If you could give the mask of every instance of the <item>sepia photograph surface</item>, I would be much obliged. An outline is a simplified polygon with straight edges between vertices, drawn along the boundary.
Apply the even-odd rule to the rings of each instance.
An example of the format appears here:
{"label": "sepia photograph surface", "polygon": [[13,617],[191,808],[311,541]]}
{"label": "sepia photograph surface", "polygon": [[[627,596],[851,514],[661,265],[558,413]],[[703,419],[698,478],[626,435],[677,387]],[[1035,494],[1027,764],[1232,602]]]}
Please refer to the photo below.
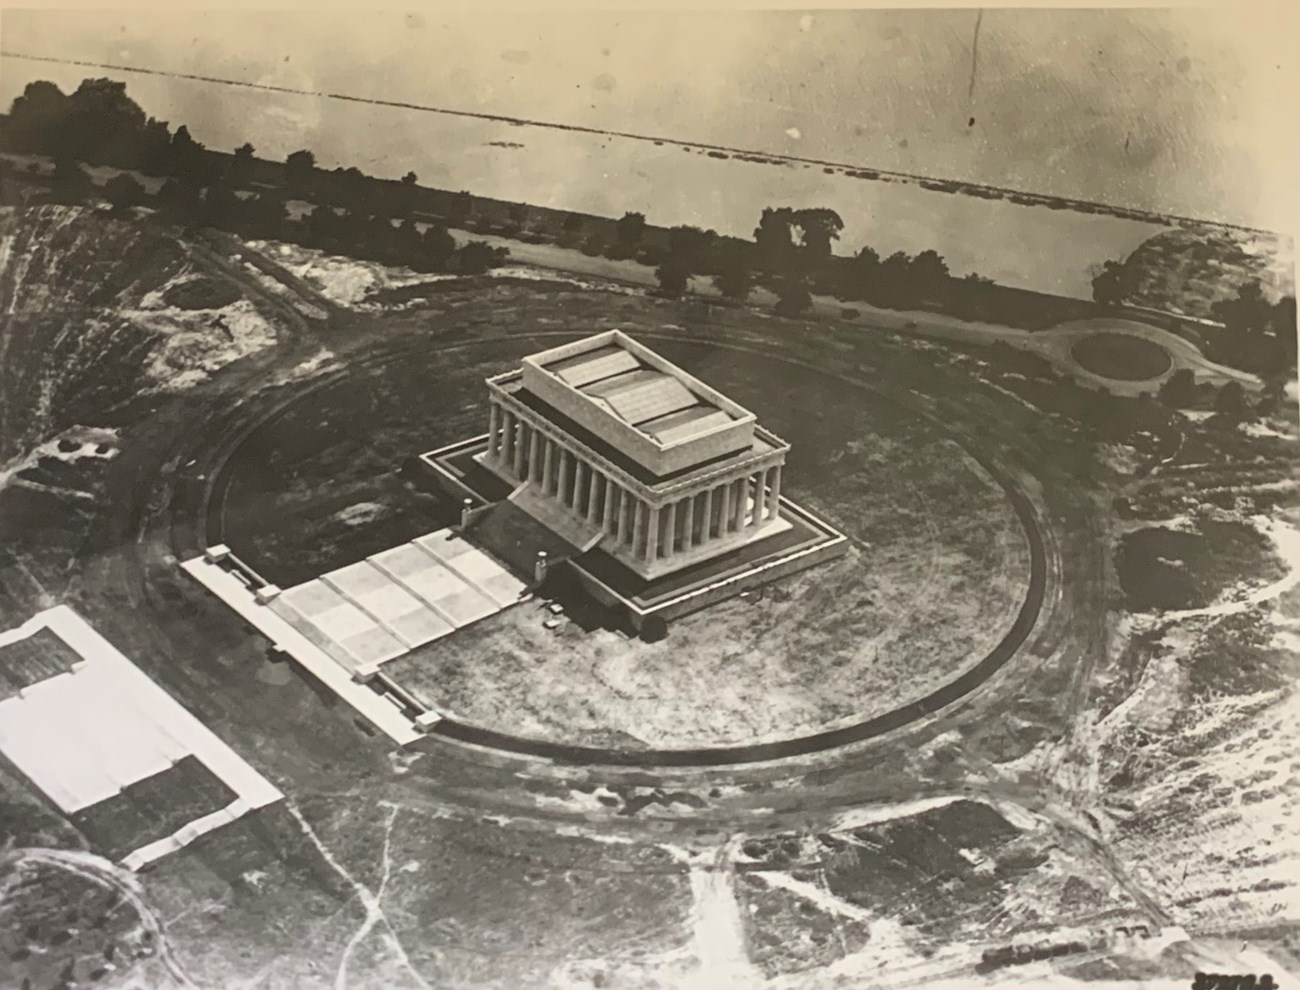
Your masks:
{"label": "sepia photograph surface", "polygon": [[4,9],[0,14],[0,990],[823,990],[1018,987],[1064,990],[1283,990],[1300,985],[1300,431],[1295,290],[1296,5],[1151,9],[445,6],[384,10],[352,5],[304,9]]}

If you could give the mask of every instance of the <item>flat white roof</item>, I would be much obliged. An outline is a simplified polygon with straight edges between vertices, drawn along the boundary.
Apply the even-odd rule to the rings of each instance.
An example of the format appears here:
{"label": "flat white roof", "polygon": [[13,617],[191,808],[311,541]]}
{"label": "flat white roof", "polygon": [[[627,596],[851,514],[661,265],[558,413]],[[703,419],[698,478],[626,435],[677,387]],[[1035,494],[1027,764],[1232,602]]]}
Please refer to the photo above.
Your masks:
{"label": "flat white roof", "polygon": [[17,629],[0,632],[0,652],[47,629],[84,659],[75,669],[39,681],[0,701],[0,751],[65,813],[72,813],[114,796],[128,786],[164,770],[186,754],[194,756],[241,797],[249,807],[259,807],[282,798],[278,790],[67,606],[58,606],[33,617]]}
{"label": "flat white roof", "polygon": [[665,448],[681,444],[737,422],[754,420],[752,413],[620,331],[613,330],[527,357],[524,362],[540,369],[569,388],[589,398],[608,415],[644,433]]}

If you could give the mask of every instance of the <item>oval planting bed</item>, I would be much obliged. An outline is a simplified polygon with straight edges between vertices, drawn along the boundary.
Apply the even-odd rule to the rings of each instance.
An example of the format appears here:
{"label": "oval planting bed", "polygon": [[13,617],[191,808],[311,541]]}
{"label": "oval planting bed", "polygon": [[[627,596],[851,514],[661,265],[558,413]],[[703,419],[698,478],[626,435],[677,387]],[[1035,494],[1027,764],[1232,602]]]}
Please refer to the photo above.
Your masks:
{"label": "oval planting bed", "polygon": [[1173,362],[1168,352],[1161,346],[1137,336],[1115,333],[1097,333],[1076,341],[1071,348],[1071,357],[1086,370],[1100,376],[1121,381],[1141,381],[1157,378],[1169,370]]}

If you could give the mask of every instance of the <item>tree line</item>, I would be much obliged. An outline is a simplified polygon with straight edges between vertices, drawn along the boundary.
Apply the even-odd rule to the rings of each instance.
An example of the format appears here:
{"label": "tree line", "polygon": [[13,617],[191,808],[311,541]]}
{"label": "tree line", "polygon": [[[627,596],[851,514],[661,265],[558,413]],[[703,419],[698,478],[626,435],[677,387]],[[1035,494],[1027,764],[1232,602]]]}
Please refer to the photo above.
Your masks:
{"label": "tree line", "polygon": [[[935,309],[970,319],[996,318],[1000,307],[993,281],[977,274],[954,277],[942,255],[931,249],[912,255],[899,251],[883,258],[872,247],[865,247],[849,257],[832,252],[844,227],[842,218],[829,208],[766,207],[762,211],[751,242],[721,237],[715,231],[683,226],[669,229],[667,251],[655,271],[662,291],[672,295],[684,292],[693,276],[708,276],[714,289],[726,300],[743,303],[758,286],[766,288],[777,296],[776,313],[793,316],[810,309],[812,293],[889,309]],[[645,228],[644,216],[629,212],[618,223],[618,235],[612,256],[629,255]]]}
{"label": "tree line", "polygon": [[[86,80],[69,96],[49,82],[32,82],[14,102],[5,121],[4,146],[10,151],[47,155],[55,160],[51,194],[57,202],[79,203],[96,194],[95,184],[80,163],[104,164],[166,179],[153,196],[134,175],[124,171],[108,180],[101,193],[115,209],[154,205],[164,219],[185,226],[211,226],[247,237],[282,240],[366,260],[404,265],[418,271],[478,274],[505,263],[509,251],[474,240],[458,248],[445,224],[417,224],[410,214],[410,193],[375,197],[370,178],[356,168],[334,169],[327,187],[336,192],[296,219],[290,214],[289,200],[318,186],[314,154],[304,149],[287,156],[281,187],[254,183],[255,148],[246,142],[230,156],[212,155],[181,126],[173,133],[167,124],[148,117],[126,94],[125,84],[106,79]],[[409,172],[398,190],[413,190],[417,177]]]}
{"label": "tree line", "polygon": [[[796,316],[810,309],[813,293],[887,309],[932,309],[961,318],[1035,327],[1083,315],[1086,303],[1016,291],[979,275],[952,276],[943,257],[933,250],[883,256],[868,246],[849,256],[833,253],[845,225],[838,213],[826,208],[764,208],[749,241],[682,224],[651,244],[645,215],[630,211],[612,224],[570,213],[555,231],[530,230],[530,208],[515,203],[498,226],[475,214],[477,202],[468,192],[442,193],[421,188],[413,171],[398,181],[379,180],[354,167],[321,169],[309,148],[290,153],[274,175],[279,182],[256,181],[263,165],[248,142],[229,155],[209,151],[182,125],[176,129],[147,115],[127,94],[125,82],[86,78],[70,95],[48,81],[31,82],[12,104],[0,138],[7,150],[49,156],[55,161],[54,196],[76,202],[91,192],[91,182],[77,162],[109,165],[166,179],[155,200],[168,216],[181,223],[209,224],[251,236],[288,240],[331,251],[431,271],[480,271],[502,262],[507,252],[476,241],[457,249],[447,227],[491,232],[535,243],[546,241],[615,259],[633,258],[654,267],[661,292],[676,296],[687,291],[693,278],[707,278],[724,301],[743,304],[758,286],[775,293],[777,313]],[[1257,281],[1213,308],[1226,330],[1212,335],[1205,348],[1212,360],[1271,378],[1284,377],[1296,368],[1295,295],[1270,304]],[[1136,291],[1129,265],[1109,260],[1093,279],[1093,302],[1104,308],[1122,306]],[[128,175],[113,178],[103,193],[121,208],[151,202],[141,183]],[[413,214],[435,194],[441,203],[430,225],[414,223]],[[309,214],[294,220],[289,214],[290,200],[314,204]]]}
{"label": "tree line", "polygon": [[[159,195],[174,217],[371,257],[406,258],[419,248],[418,262],[445,264],[447,238],[441,230],[427,237],[406,223],[428,197],[412,172],[398,182],[376,179],[354,167],[321,169],[309,148],[288,154],[273,183],[255,181],[261,165],[251,144],[244,143],[231,155],[210,152],[181,125],[173,133],[168,124],[150,117],[126,94],[126,84],[107,79],[86,79],[69,95],[50,82],[32,82],[13,103],[4,127],[3,144],[8,150],[46,155],[56,160],[58,195],[75,194],[74,162],[111,165],[169,179]],[[443,196],[439,220],[447,226],[490,232],[538,243],[547,241],[616,259],[635,258],[655,267],[662,292],[680,295],[697,275],[709,278],[723,299],[740,304],[760,285],[777,294],[776,312],[794,316],[809,309],[813,292],[895,309],[931,306],[971,319],[1016,319],[991,281],[976,275],[954,279],[936,251],[924,251],[913,257],[900,251],[884,259],[869,247],[848,258],[832,253],[844,226],[832,209],[776,207],[763,210],[751,242],[684,225],[668,230],[666,245],[643,244],[648,227],[643,213],[627,213],[614,224],[614,237],[582,230],[590,219],[571,213],[557,232],[528,231],[528,207],[512,205],[506,222],[495,226],[475,214],[475,199],[465,192]],[[108,198],[118,204],[146,203],[148,197],[126,179],[115,179]],[[289,199],[316,203],[311,216],[297,228],[283,213]],[[488,256],[482,244],[469,253],[468,268]],[[383,225],[389,219],[400,222],[391,238]]]}
{"label": "tree line", "polygon": [[[1223,328],[1208,331],[1202,348],[1206,356],[1217,363],[1259,375],[1269,389],[1277,390],[1297,369],[1297,312],[1294,292],[1270,302],[1259,279],[1251,279],[1239,286],[1235,295],[1211,304],[1211,315]],[[1094,301],[1104,307],[1117,307],[1139,293],[1138,274],[1131,265],[1116,261],[1106,261],[1092,280]]]}

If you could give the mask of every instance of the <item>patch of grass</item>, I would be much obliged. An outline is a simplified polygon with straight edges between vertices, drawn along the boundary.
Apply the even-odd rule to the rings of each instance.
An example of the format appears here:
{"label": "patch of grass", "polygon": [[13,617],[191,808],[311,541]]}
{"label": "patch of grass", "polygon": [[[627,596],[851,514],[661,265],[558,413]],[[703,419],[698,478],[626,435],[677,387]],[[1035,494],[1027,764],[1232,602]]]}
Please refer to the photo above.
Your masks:
{"label": "patch of grass", "polygon": [[[830,915],[807,898],[775,886],[754,874],[742,874],[736,882],[736,894],[742,908],[741,916],[751,961],[769,978],[802,972],[830,965],[844,954],[865,946],[869,940],[869,924],[859,919]],[[799,932],[801,938],[789,939],[789,932]]]}
{"label": "patch of grass", "polygon": [[1222,694],[1243,696],[1294,685],[1300,673],[1300,659],[1292,651],[1272,647],[1273,629],[1257,610],[1221,617],[1208,627],[1190,654],[1179,661],[1189,674],[1189,688],[1193,698]]}
{"label": "patch of grass", "polygon": [[1142,381],[1155,378],[1167,371],[1171,365],[1170,355],[1163,347],[1143,339],[1125,334],[1099,333],[1080,339],[1071,347],[1071,356],[1086,370],[1111,379],[1126,381]]}
{"label": "patch of grass", "polygon": [[[761,601],[730,601],[680,620],[663,643],[626,642],[611,630],[545,630],[533,609],[509,610],[397,661],[392,674],[471,723],[512,725],[519,734],[593,743],[615,732],[620,745],[704,745],[787,737],[876,714],[933,690],[980,657],[1004,634],[1023,598],[1028,546],[1002,490],[971,467],[936,426],[879,394],[763,355],[656,338],[655,349],[756,410],[766,425],[791,442],[787,492],[842,527],[859,546],[844,560],[791,577]],[[267,578],[285,587],[454,521],[434,499],[426,506],[399,484],[395,469],[414,453],[483,431],[484,379],[558,339],[520,337],[359,366],[264,426],[236,453],[226,507],[227,540]],[[532,294],[529,317],[560,318],[579,335],[578,306]],[[378,522],[349,526],[348,509],[362,502],[384,506]],[[608,319],[608,302],[593,318]]]}
{"label": "patch of grass", "polygon": [[987,805],[961,801],[916,816],[857,829],[852,843],[834,843],[838,848],[826,858],[825,879],[829,892],[852,903],[879,909],[882,904],[892,906],[902,924],[928,937],[951,935],[954,919],[1000,904],[1018,879],[1046,860],[1046,854],[1027,845],[1020,832]]}
{"label": "patch of grass", "polygon": [[1203,607],[1215,601],[1221,593],[1239,582],[1265,583],[1282,576],[1282,568],[1266,537],[1250,526],[1242,523],[1202,520],[1198,532],[1185,532],[1159,527],[1143,529],[1125,535],[1121,541],[1116,565],[1121,586],[1133,610],[1174,610]]}
{"label": "patch of grass", "polygon": [[167,305],[186,310],[220,309],[237,301],[242,296],[237,287],[230,283],[207,277],[201,277],[173,285],[164,292],[163,299]]}
{"label": "patch of grass", "polygon": [[146,976],[140,969],[155,952],[150,934],[141,928],[139,916],[123,897],[95,881],[46,862],[10,865],[0,879],[6,888],[6,896],[0,904],[0,985],[11,988],[68,986],[95,981],[95,974],[111,962],[120,979]]}

